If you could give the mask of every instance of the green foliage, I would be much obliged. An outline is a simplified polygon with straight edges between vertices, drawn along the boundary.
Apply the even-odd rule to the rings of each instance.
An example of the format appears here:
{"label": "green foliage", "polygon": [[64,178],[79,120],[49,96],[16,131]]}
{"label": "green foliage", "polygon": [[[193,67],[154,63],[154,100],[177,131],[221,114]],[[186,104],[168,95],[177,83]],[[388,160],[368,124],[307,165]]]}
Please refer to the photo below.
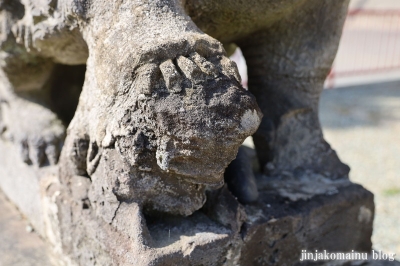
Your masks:
{"label": "green foliage", "polygon": [[384,190],[383,193],[386,196],[393,196],[400,195],[400,188],[398,188],[394,187],[396,188],[392,188]]}

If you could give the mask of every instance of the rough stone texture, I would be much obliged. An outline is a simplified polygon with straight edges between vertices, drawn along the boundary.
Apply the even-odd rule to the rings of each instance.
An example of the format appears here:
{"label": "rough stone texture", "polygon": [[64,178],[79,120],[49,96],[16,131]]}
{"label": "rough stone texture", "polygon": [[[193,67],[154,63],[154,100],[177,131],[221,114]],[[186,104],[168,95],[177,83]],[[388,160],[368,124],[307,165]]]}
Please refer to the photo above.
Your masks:
{"label": "rough stone texture", "polygon": [[[108,265],[112,262],[118,262],[118,265],[290,265],[309,265],[298,264],[302,249],[312,250],[347,251],[356,250],[362,252],[369,252],[372,246],[371,239],[374,210],[373,195],[358,185],[350,184],[339,188],[335,194],[328,193],[315,195],[306,200],[300,199],[293,201],[275,190],[266,188],[261,189],[258,201],[252,204],[240,205],[225,186],[207,194],[207,202],[202,209],[187,217],[166,215],[162,216],[143,216],[137,203],[121,203],[117,206],[87,207],[84,200],[78,201],[76,197],[68,197],[66,192],[57,193],[57,206],[63,206],[59,209],[61,232],[72,237],[62,237],[64,246],[74,261],[81,265]],[[110,209],[114,210],[114,216],[106,217]],[[76,184],[83,185],[78,180],[74,180]],[[51,191],[59,191],[55,187]],[[259,188],[264,186],[259,182]]]}
{"label": "rough stone texture", "polygon": [[[0,265],[8,266],[21,265],[58,265],[58,263],[49,263],[53,258],[51,254],[47,249],[42,240],[37,237],[34,233],[27,233],[25,228],[26,222],[18,213],[10,203],[5,200],[4,196],[0,194],[0,208],[3,214],[0,218],[0,237],[2,240],[0,246]],[[291,232],[289,231],[297,226],[291,228],[286,225],[285,221],[305,221],[306,217],[312,213],[333,213],[329,211],[322,205],[327,204],[335,209],[339,208],[332,202],[343,203],[342,195],[346,199],[350,199],[364,197],[370,198],[371,194],[367,193],[358,186],[352,186],[351,188],[347,188],[343,194],[330,196],[318,196],[314,199],[310,201],[303,201],[295,204],[289,201],[289,205],[285,203],[285,199],[275,193],[262,193],[263,200],[268,199],[269,208],[264,206],[265,213],[278,218],[275,222],[271,216],[268,220],[267,226],[276,229],[272,232],[280,232],[277,234],[274,233],[270,239],[278,239],[272,247],[265,243],[270,254],[277,246],[281,247],[293,240],[293,236],[297,236],[300,239],[305,239],[300,232]],[[206,218],[204,214],[198,213],[190,220],[182,221],[182,219],[170,217],[161,223],[147,218],[147,224],[154,244],[158,249],[173,244],[177,245],[182,232],[186,243],[191,242],[197,233],[197,237],[194,243],[198,243],[208,235],[212,234],[205,229],[218,228],[222,240],[230,230],[217,225]],[[328,262],[322,265],[333,266],[369,265],[367,266],[399,265],[399,262],[379,261],[371,260],[367,262],[363,261],[348,262],[342,261],[332,262]],[[266,265],[285,265],[281,260],[273,264],[263,264]],[[344,211],[333,217],[339,217],[349,211]],[[313,227],[314,232],[321,229],[318,227]],[[320,221],[327,218],[319,215]],[[307,249],[311,250],[313,245],[308,245]],[[247,222],[257,224],[257,222],[251,222],[249,218]],[[261,222],[256,226],[265,226]],[[218,193],[220,198],[225,193]],[[257,221],[261,221],[265,219],[260,217]],[[218,220],[218,217],[212,217],[213,220]],[[224,210],[232,210],[232,206]],[[279,238],[285,234],[287,234],[285,238]],[[298,205],[303,206],[298,211]],[[212,253],[207,249],[207,255]],[[212,225],[207,228],[204,224]],[[275,206],[272,210],[271,203]],[[339,241],[336,236],[334,241]],[[356,203],[353,210],[356,211]],[[230,222],[236,220],[231,218]],[[250,208],[246,206],[246,211]],[[208,213],[205,208],[204,213]],[[354,214],[350,214],[354,219]],[[200,235],[205,232],[208,234]],[[339,231],[346,228],[340,228]],[[354,192],[353,196],[349,195]],[[349,203],[345,203],[348,207]],[[368,239],[365,243],[369,243]]]}
{"label": "rough stone texture", "polygon": [[308,170],[334,178],[347,178],[349,167],[340,162],[336,154],[324,140],[318,118],[318,106],[319,96],[323,88],[323,83],[330,69],[336,53],[347,8],[348,1],[320,1],[316,0],[306,1],[236,1],[224,0],[222,1],[185,1],[185,7],[195,23],[205,32],[227,45],[234,42],[241,48],[248,67],[249,89],[255,96],[264,116],[260,126],[253,138],[261,166],[266,174],[278,176],[288,172],[294,174],[299,171]]}
{"label": "rough stone texture", "polygon": [[308,200],[290,201],[275,192],[262,193],[258,205],[248,206],[246,210],[248,215],[249,224],[245,224],[243,238],[246,244],[241,251],[242,256],[239,265],[300,265],[301,249],[312,250],[347,251],[356,250],[362,252],[369,252],[372,246],[371,239],[374,210],[373,195],[360,186],[352,184],[346,187],[340,188],[338,193],[333,195],[317,195]]}
{"label": "rough stone texture", "polygon": [[[257,250],[261,261],[294,260],[283,251],[256,249],[261,237],[266,241],[280,237],[268,231],[271,220],[276,220],[277,232],[303,232],[299,224],[317,240],[303,236],[285,246],[323,241],[337,248],[370,248],[370,242],[358,246],[360,239],[369,239],[373,213],[371,195],[347,182],[348,167],[340,162],[336,154],[323,139],[318,119],[317,108],[323,80],[328,72],[336,51],[348,1],[231,1],[227,2],[158,0],[154,1],[62,0],[2,0],[0,4],[0,55],[2,62],[0,71],[1,129],[4,145],[12,143],[19,149],[26,166],[18,166],[22,173],[6,172],[9,177],[17,176],[21,178],[32,169],[33,176],[43,176],[38,167],[58,164],[59,174],[47,176],[49,181],[33,180],[34,190],[27,192],[35,209],[41,209],[37,223],[66,265],[231,265],[248,263],[245,257]],[[255,205],[242,206],[224,185],[224,169],[235,157],[241,142],[257,131],[254,137],[260,166],[264,173],[274,178],[272,183],[262,174],[258,187],[262,195]],[[304,214],[288,213],[292,231],[285,228],[285,216],[270,219],[265,200],[274,202],[266,188],[294,201]],[[344,227],[342,212],[348,214],[350,225],[358,214],[361,204],[366,204],[366,222],[347,241],[331,240],[329,232]],[[221,43],[216,38],[229,47],[236,44],[241,47],[249,65],[249,91],[242,88],[236,65],[228,59]],[[238,182],[228,182],[232,191],[243,183],[255,183],[253,176]],[[11,182],[7,194],[23,190]],[[84,71],[85,78],[76,113],[75,109]],[[276,216],[285,205],[276,198]],[[351,201],[345,203],[336,193],[347,188],[341,193]],[[327,225],[319,231],[312,226],[319,222]],[[305,184],[314,184],[318,188],[314,194]],[[65,94],[65,105],[60,106],[59,100]],[[304,200],[320,197],[315,204]],[[15,195],[18,205],[27,205]],[[256,195],[250,195],[249,201],[256,201]],[[253,186],[247,194],[257,193]],[[239,165],[247,162],[238,158]],[[254,236],[252,231],[263,230]],[[232,181],[229,172],[225,178]]]}

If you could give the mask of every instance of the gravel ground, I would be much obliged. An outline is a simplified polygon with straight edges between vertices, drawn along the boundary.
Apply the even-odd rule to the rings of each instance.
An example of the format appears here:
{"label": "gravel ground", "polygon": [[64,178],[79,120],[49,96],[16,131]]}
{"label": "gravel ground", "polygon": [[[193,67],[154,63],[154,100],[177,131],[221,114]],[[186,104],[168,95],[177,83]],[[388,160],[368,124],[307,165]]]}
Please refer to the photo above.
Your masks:
{"label": "gravel ground", "polygon": [[322,95],[320,107],[320,118],[326,139],[338,153],[341,159],[351,167],[350,177],[352,181],[361,184],[375,194],[376,212],[373,237],[374,249],[397,253],[396,259],[400,259],[400,81],[394,82],[367,85],[355,87],[340,88],[332,90],[325,90]]}

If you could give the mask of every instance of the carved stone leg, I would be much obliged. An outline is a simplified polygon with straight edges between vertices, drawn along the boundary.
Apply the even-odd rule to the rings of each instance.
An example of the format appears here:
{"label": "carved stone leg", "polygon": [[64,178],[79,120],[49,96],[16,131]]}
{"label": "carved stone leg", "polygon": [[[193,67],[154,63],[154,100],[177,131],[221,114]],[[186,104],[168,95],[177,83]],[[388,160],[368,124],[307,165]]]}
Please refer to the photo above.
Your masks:
{"label": "carved stone leg", "polygon": [[[68,9],[76,9],[72,3],[67,7],[61,3],[41,1],[0,1],[0,22],[1,26],[0,39],[0,57],[2,62],[0,72],[0,130],[6,138],[17,145],[26,163],[40,166],[57,163],[61,147],[64,140],[65,132],[64,126],[53,110],[60,112],[63,119],[68,120],[74,111],[75,104],[70,105],[70,93],[64,93],[75,85],[73,81],[65,80],[64,77],[72,77],[66,72],[57,84],[57,75],[60,65],[56,65],[54,62],[72,65],[85,64],[87,56],[87,48],[78,29],[72,20],[72,14],[67,13]],[[56,97],[63,98],[62,105],[54,99],[54,93],[59,93]],[[68,73],[73,72],[77,69],[68,69]],[[77,93],[81,92],[79,87]],[[63,88],[66,91],[60,92]]]}
{"label": "carved stone leg", "polygon": [[[94,1],[89,10],[114,10],[102,16],[96,16],[83,31],[90,51],[87,66],[86,80],[76,115],[70,125],[64,155],[63,167],[71,175],[92,175],[103,160],[111,172],[102,177],[110,182],[109,189],[121,200],[138,200],[149,211],[157,211],[188,215],[203,205],[205,188],[220,187],[223,183],[223,173],[229,162],[233,160],[239,146],[246,136],[255,131],[260,121],[260,114],[254,98],[241,87],[236,65],[226,57],[221,43],[200,32],[174,1],[168,1],[162,4],[157,1],[142,6],[129,2],[118,6],[102,1]],[[103,20],[112,21],[114,15],[122,20],[111,28]],[[139,181],[145,178],[153,179],[154,188],[147,182]],[[161,193],[155,188],[170,186]],[[113,156],[107,163],[104,156]]]}
{"label": "carved stone leg", "polygon": [[0,78],[1,116],[0,120],[3,136],[8,140],[13,142],[18,148],[25,163],[41,166],[47,164],[53,164],[57,163],[61,147],[64,137],[64,125],[50,109],[50,88],[49,83],[54,65],[50,60],[42,58],[34,54],[28,53],[23,46],[13,43],[10,51],[10,47],[0,52],[3,62],[0,72]]}
{"label": "carved stone leg", "polygon": [[[8,171],[1,171],[0,176],[20,175],[9,191],[19,187],[18,181],[30,176],[40,180],[33,191],[28,185],[19,190],[25,201],[32,200],[36,203],[27,216],[41,212],[37,224],[45,224],[40,231],[64,257],[68,265],[257,265],[295,264],[303,247],[369,250],[373,211],[372,195],[358,186],[350,185],[346,180],[305,183],[298,178],[283,187],[306,187],[310,193],[305,195],[276,189],[263,179],[241,179],[237,183],[247,183],[251,189],[243,192],[242,202],[256,201],[256,181],[260,195],[256,202],[242,206],[227,188],[239,179],[230,179],[228,186],[223,186],[223,172],[245,137],[254,133],[262,118],[254,97],[241,87],[236,67],[226,56],[220,43],[198,30],[174,0],[124,1],[24,1],[24,8],[19,1],[7,0],[0,3],[1,12],[12,6],[19,6],[17,37],[24,37],[24,46],[2,46],[7,62],[0,72],[6,130],[12,136],[27,131],[28,136],[54,136],[60,122],[47,107],[49,96],[47,86],[55,61],[66,64],[79,64],[87,61],[86,80],[76,114],[69,127],[68,134],[59,165],[59,176],[20,164]],[[267,116],[256,140],[261,160],[272,174],[301,173],[303,168],[335,177],[347,175],[347,170],[323,140],[317,117],[317,102],[323,79],[329,68],[337,43],[344,2],[291,1],[269,8],[272,1],[261,1],[267,9],[238,0],[239,5],[226,5],[224,1],[218,2],[220,8],[237,7],[236,11],[243,13],[242,4],[266,14],[276,15],[270,21],[254,15],[255,21],[248,20],[258,29],[268,28],[241,42],[250,66],[251,89],[257,96]],[[254,33],[245,24],[230,41]],[[12,165],[14,158],[0,152],[2,165]],[[38,170],[34,177],[28,172],[22,176],[18,171],[25,168]],[[239,155],[234,172],[249,159]],[[228,23],[232,15],[228,12],[216,18]],[[33,155],[43,154],[43,147],[52,146],[47,143],[34,151]],[[30,47],[30,42],[40,50],[27,52],[23,47]],[[29,159],[41,164],[42,156],[31,158],[29,142]],[[19,78],[18,71],[25,71],[24,79]],[[5,151],[9,145],[0,146]],[[29,197],[23,194],[29,189]]]}
{"label": "carved stone leg", "polygon": [[[235,64],[227,58],[221,44],[216,40],[201,32],[197,28],[174,1],[150,1],[141,5],[129,0],[116,5],[113,1],[92,1],[87,16],[93,18],[82,30],[89,49],[86,79],[76,114],[69,127],[60,163],[61,184],[48,191],[61,191],[56,202],[60,212],[61,240],[65,248],[64,252],[84,265],[107,265],[113,260],[123,265],[151,265],[158,256],[166,256],[171,263],[181,257],[181,253],[189,254],[187,260],[193,261],[196,251],[208,261],[204,250],[227,243],[228,235],[223,233],[225,229],[200,213],[184,220],[204,205],[207,191],[223,186],[223,174],[226,167],[234,158],[240,145],[247,136],[255,132],[261,119],[261,114],[256,104],[255,98],[242,88]],[[210,229],[210,235],[199,229],[192,232],[200,234],[194,251],[181,233],[170,232],[176,244],[155,243],[155,237],[150,237],[143,213],[161,222],[172,214],[180,216],[178,220],[195,226],[203,221]],[[223,253],[215,251],[220,260]]]}
{"label": "carved stone leg", "polygon": [[350,168],[342,163],[323,137],[318,117],[318,102],[325,78],[329,71],[336,53],[347,8],[348,1],[325,1],[313,0],[304,2],[300,7],[287,11],[282,18],[267,28],[254,33],[238,42],[248,63],[249,89],[255,96],[264,115],[261,125],[253,137],[260,163],[266,173],[270,175],[293,175],[297,177],[301,176],[306,172],[318,173],[331,178],[346,178]]}

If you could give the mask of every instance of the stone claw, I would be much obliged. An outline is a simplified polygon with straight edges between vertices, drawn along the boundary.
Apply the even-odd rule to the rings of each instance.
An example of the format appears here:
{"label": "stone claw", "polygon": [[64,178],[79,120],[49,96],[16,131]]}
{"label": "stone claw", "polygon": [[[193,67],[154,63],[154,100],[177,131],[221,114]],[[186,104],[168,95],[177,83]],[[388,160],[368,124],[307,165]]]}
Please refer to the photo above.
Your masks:
{"label": "stone claw", "polygon": [[61,145],[61,139],[54,137],[46,140],[42,137],[27,136],[29,137],[18,141],[19,143],[19,150],[22,160],[29,165],[33,165],[39,167],[47,165],[53,165],[57,164],[59,158]]}
{"label": "stone claw", "polygon": [[183,81],[183,77],[182,76],[179,72],[177,68],[171,59],[169,59],[161,64],[160,67],[165,83],[169,92],[177,93],[181,92],[182,88],[181,86]]}

